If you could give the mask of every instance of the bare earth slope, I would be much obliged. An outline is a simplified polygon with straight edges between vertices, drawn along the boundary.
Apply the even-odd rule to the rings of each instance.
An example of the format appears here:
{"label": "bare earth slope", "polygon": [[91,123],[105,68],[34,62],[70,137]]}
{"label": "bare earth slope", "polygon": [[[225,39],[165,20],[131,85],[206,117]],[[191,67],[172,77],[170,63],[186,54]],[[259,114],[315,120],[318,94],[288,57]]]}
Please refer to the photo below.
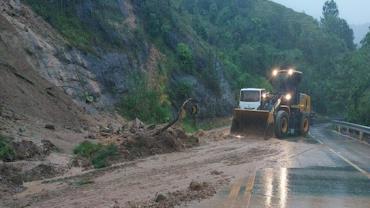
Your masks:
{"label": "bare earth slope", "polygon": [[1,113],[0,120],[2,130],[10,134],[14,133],[14,129],[18,129],[24,127],[24,125],[32,125],[41,129],[47,124],[51,124],[58,128],[69,129],[75,131],[80,131],[88,125],[88,121],[82,110],[72,100],[72,99],[54,85],[43,78],[33,68],[23,57],[26,56],[20,41],[17,37],[17,32],[4,16],[0,14],[0,25],[1,29],[0,38],[0,100]]}

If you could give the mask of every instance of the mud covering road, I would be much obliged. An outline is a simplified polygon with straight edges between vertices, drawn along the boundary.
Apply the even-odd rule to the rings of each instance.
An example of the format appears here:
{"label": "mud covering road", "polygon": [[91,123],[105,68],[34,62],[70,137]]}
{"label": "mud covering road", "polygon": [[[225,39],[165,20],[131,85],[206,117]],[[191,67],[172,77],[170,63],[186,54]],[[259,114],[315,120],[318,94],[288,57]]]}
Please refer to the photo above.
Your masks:
{"label": "mud covering road", "polygon": [[[306,205],[313,205],[320,208],[327,203],[333,202],[336,207],[346,207],[351,203],[356,203],[357,207],[364,207],[370,203],[369,179],[354,169],[340,158],[328,150],[327,145],[319,143],[315,139],[298,137],[283,140],[273,139],[267,140],[252,138],[239,138],[228,136],[228,127],[201,133],[201,146],[180,152],[153,156],[135,161],[118,164],[103,170],[83,172],[72,170],[62,177],[41,181],[25,183],[26,190],[0,202],[0,207],[114,207],[238,207],[290,207],[294,205],[303,205],[293,207],[312,207]],[[312,128],[313,136],[325,136],[326,127],[321,126]],[[324,181],[328,185],[333,184],[327,181],[332,180],[337,185],[332,189],[314,189]],[[302,198],[308,200],[314,204],[300,204]],[[344,184],[339,183],[341,179],[349,177],[348,183]],[[319,180],[299,180],[316,176]],[[324,176],[335,174],[333,179]],[[353,190],[348,184],[357,185]],[[283,187],[282,181],[290,185]],[[326,196],[337,196],[340,198],[331,198]],[[298,180],[285,180],[292,177]],[[287,203],[292,199],[292,204]],[[357,187],[359,183],[364,184]]]}

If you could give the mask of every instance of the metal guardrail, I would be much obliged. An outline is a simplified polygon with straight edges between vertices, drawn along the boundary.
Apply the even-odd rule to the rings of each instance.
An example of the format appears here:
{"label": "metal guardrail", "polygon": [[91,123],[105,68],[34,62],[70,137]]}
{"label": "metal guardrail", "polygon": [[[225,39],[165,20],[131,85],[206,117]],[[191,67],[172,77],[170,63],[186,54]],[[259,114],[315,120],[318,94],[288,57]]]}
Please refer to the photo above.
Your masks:
{"label": "metal guardrail", "polygon": [[349,136],[354,137],[355,137],[360,140],[365,142],[370,143],[370,127],[356,124],[351,123],[342,121],[335,120],[331,122],[336,126],[336,130],[341,133],[343,133]]}

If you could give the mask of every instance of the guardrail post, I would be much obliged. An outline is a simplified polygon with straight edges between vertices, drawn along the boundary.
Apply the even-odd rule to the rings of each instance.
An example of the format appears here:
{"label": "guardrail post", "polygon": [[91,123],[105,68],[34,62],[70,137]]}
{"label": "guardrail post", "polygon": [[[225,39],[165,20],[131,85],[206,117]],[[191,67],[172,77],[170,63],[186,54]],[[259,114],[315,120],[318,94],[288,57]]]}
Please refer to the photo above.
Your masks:
{"label": "guardrail post", "polygon": [[362,142],[363,138],[363,132],[361,130],[359,133],[359,138]]}
{"label": "guardrail post", "polygon": [[[361,141],[365,141],[366,143],[370,144],[370,138],[367,136],[370,136],[370,127],[352,123],[350,123],[342,121],[338,121],[334,120],[333,122],[335,126],[334,127],[335,130],[338,130],[338,132],[342,133],[343,130],[343,134],[347,134],[349,136],[354,137],[359,140]],[[351,132],[353,133],[351,136]]]}

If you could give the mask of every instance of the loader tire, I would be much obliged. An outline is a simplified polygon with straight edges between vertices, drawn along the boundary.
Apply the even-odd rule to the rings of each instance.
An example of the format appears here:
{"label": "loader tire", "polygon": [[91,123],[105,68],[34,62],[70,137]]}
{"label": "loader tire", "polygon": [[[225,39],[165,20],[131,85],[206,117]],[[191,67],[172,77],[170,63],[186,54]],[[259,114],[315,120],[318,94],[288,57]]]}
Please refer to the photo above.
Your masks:
{"label": "loader tire", "polygon": [[275,130],[275,136],[278,138],[283,138],[287,136],[289,129],[289,117],[287,112],[282,110],[280,112],[279,110],[276,117]]}
{"label": "loader tire", "polygon": [[302,136],[306,136],[308,134],[310,126],[310,121],[309,117],[304,115],[304,117],[303,115],[300,123],[300,133]]}

